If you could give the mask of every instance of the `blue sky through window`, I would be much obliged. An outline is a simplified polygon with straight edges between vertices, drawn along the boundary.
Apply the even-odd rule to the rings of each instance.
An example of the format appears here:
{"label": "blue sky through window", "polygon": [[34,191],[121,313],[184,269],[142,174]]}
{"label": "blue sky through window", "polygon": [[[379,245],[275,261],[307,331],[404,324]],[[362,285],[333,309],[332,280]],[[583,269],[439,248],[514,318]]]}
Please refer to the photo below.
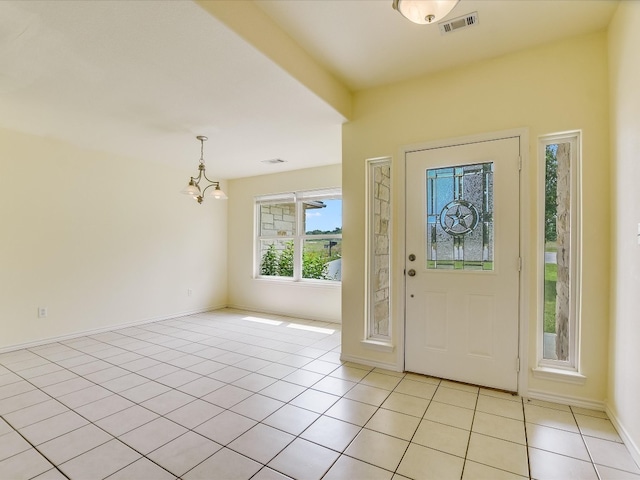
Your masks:
{"label": "blue sky through window", "polygon": [[342,199],[328,199],[323,201],[327,207],[322,208],[306,210],[305,229],[307,232],[316,230],[325,231],[333,231],[337,228],[342,228]]}

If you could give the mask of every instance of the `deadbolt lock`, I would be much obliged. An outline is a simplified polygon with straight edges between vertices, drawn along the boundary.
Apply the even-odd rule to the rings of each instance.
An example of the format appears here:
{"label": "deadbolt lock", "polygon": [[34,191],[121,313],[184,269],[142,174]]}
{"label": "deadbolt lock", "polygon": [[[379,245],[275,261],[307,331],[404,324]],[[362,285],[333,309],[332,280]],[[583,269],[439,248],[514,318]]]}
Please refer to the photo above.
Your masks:
{"label": "deadbolt lock", "polygon": [[416,255],[414,254],[410,254],[408,257],[409,260],[411,261],[415,261],[416,259]]}

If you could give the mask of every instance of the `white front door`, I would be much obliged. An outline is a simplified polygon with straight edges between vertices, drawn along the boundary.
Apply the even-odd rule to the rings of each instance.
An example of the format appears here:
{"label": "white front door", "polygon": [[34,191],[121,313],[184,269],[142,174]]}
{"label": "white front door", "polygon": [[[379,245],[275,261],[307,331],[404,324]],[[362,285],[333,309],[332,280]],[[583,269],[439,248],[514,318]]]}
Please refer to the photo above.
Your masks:
{"label": "white front door", "polygon": [[519,171],[520,141],[518,136],[496,140],[406,152],[406,285],[405,370],[510,391],[517,391],[519,327]]}

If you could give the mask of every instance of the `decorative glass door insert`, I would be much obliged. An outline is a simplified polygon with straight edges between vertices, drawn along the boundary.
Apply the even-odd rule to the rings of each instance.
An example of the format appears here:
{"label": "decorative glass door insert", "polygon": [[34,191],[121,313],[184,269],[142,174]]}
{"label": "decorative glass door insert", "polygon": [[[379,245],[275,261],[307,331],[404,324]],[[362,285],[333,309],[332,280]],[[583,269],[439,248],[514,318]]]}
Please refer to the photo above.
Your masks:
{"label": "decorative glass door insert", "polygon": [[493,270],[493,244],[494,236],[493,213],[493,162],[426,169],[427,195],[427,269],[482,270]]}

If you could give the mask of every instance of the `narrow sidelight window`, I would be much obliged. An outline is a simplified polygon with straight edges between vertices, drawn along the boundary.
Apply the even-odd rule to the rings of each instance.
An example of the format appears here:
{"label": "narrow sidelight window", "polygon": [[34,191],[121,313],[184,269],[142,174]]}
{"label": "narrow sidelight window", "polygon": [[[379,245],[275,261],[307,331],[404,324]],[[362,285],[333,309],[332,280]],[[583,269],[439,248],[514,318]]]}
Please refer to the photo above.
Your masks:
{"label": "narrow sidelight window", "polygon": [[541,364],[575,370],[578,366],[579,298],[580,270],[579,266],[580,200],[580,132],[570,133],[545,136],[540,139],[540,165],[544,178],[543,184],[544,190],[541,194],[544,204],[541,210],[542,240],[541,274],[543,298],[540,308],[542,315],[542,326],[541,339],[542,349]]}

